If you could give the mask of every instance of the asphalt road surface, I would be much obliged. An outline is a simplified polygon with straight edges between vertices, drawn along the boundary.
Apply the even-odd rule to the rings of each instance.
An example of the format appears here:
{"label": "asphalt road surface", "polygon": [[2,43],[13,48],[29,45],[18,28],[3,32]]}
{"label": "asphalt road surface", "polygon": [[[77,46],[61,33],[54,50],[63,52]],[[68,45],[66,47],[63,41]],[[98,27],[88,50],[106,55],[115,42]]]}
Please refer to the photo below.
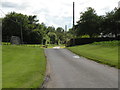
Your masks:
{"label": "asphalt road surface", "polygon": [[47,59],[50,65],[50,75],[51,79],[49,81],[47,85],[47,88],[118,88],[118,69],[113,68],[106,65],[103,65],[87,59],[82,57],[80,57],[78,56],[66,49],[59,49],[56,48],[52,49],[45,49],[45,53],[47,57]]}

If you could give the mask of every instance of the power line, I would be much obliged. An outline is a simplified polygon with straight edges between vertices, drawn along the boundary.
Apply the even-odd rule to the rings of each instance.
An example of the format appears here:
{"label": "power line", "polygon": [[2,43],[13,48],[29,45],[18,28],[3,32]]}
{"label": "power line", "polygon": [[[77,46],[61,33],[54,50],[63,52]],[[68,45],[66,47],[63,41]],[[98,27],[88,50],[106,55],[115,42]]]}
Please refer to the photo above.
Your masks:
{"label": "power line", "polygon": [[6,15],[1,9],[0,10],[4,15]]}
{"label": "power line", "polygon": [[[5,12],[0,9],[0,10],[6,17],[6,14],[4,13]],[[10,20],[12,21],[16,23],[17,23],[17,22],[11,19]]]}

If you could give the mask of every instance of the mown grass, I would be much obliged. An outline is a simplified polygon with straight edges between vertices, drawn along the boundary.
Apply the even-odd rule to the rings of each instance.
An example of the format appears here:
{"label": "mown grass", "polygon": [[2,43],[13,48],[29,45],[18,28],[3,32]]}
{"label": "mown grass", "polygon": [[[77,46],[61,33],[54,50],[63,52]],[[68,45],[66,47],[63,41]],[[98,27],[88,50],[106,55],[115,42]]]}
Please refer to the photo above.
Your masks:
{"label": "mown grass", "polygon": [[[58,46],[62,47],[60,48],[65,48],[65,44],[59,44],[61,45],[53,44],[49,44],[45,45],[39,44],[22,44],[22,46],[31,47],[35,47],[46,48],[43,46],[47,46],[47,48],[52,48]],[[2,42],[2,45],[11,45],[10,42]],[[20,44],[19,46],[21,46]]]}
{"label": "mown grass", "polygon": [[0,90],[1,90],[2,86],[2,46],[0,44]]}
{"label": "mown grass", "polygon": [[37,47],[32,47],[18,46],[12,45],[8,45],[6,46],[2,46],[2,71],[3,69],[2,74],[2,87],[5,88],[36,88],[40,87],[40,86],[43,82],[43,81],[45,74],[46,66],[46,62],[44,52],[45,51],[41,48]]}
{"label": "mown grass", "polygon": [[119,57],[118,52],[118,48],[120,48],[119,44],[120,42],[120,41],[109,41],[105,42],[96,42],[91,44],[76,46],[72,47],[68,47],[68,49],[77,54],[81,56],[83,56],[92,60],[94,60],[98,62],[112,66],[118,68],[120,68],[120,65],[118,63],[118,58],[119,60],[118,55]]}

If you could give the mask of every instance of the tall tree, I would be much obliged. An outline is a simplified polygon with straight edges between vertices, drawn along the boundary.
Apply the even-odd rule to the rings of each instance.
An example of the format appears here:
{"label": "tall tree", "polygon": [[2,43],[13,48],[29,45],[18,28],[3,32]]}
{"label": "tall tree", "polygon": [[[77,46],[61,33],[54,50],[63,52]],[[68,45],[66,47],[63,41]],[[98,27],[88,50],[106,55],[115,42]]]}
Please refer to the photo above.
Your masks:
{"label": "tall tree", "polygon": [[120,9],[115,8],[115,9],[110,12],[106,13],[106,15],[104,19],[104,22],[102,24],[104,27],[103,34],[109,36],[110,34],[113,38],[113,36],[118,37],[118,36],[120,33],[120,26],[119,28],[120,24]]}
{"label": "tall tree", "polygon": [[52,32],[49,32],[48,35],[50,38],[50,44],[56,44],[57,42],[57,37],[56,33]]}
{"label": "tall tree", "polygon": [[10,37],[13,36],[19,36],[21,39],[21,32],[22,30],[23,40],[24,42],[29,43],[40,43],[42,42],[43,34],[43,30],[40,28],[38,27],[40,26],[37,22],[39,21],[37,20],[35,14],[34,16],[30,16],[24,15],[20,13],[10,12],[12,13],[7,14],[6,17],[3,18],[3,20],[2,25],[3,23],[2,29],[3,41],[6,41],[7,38],[7,36],[10,41]]}
{"label": "tall tree", "polygon": [[2,26],[3,24],[2,29],[3,38],[6,38],[6,36],[10,37],[13,36],[17,36],[21,37],[21,29],[24,33],[26,29],[26,25],[28,22],[28,18],[27,20],[28,17],[27,16],[20,13],[19,14],[14,12],[10,12],[12,13],[5,15],[7,16],[3,19]]}
{"label": "tall tree", "polygon": [[76,28],[78,37],[80,35],[90,35],[88,36],[92,37],[96,36],[100,34],[99,28],[100,22],[99,23],[100,19],[99,16],[96,14],[94,9],[90,7],[86,9],[88,10],[83,13],[81,13],[81,15],[80,19],[77,23]]}

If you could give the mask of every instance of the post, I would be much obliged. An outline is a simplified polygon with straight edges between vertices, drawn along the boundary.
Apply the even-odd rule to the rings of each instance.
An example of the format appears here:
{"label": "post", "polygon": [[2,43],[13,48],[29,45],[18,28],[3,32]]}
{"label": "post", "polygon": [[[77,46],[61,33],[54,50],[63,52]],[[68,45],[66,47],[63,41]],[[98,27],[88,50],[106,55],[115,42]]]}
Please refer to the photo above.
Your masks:
{"label": "post", "polygon": [[66,46],[67,38],[67,34],[66,36],[67,29],[67,25],[65,25],[65,32],[64,30],[65,38],[65,44]]}
{"label": "post", "polygon": [[118,3],[118,10],[120,7],[120,0]]}
{"label": "post", "polygon": [[67,25],[65,25],[65,31],[67,31]]}
{"label": "post", "polygon": [[[75,26],[74,28],[75,22],[75,12],[74,7],[75,9],[75,3],[73,1],[73,31],[75,31]],[[75,32],[74,34],[73,41],[73,45],[75,45]]]}
{"label": "post", "polygon": [[74,29],[74,1],[73,3],[73,31]]}
{"label": "post", "polygon": [[21,44],[23,44],[23,38],[22,27],[22,23],[21,25]]}

